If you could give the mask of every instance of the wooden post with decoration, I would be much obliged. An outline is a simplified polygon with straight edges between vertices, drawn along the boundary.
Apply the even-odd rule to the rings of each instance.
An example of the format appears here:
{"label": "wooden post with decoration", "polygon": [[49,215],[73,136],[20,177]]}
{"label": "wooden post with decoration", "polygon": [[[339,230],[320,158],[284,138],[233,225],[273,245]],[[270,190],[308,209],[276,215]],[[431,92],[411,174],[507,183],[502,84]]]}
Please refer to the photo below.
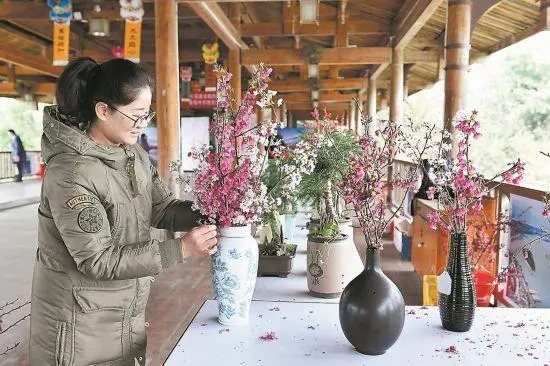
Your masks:
{"label": "wooden post with decoration", "polygon": [[377,115],[376,116],[377,109],[377,94],[376,79],[369,77],[368,82],[368,98],[367,102],[368,106],[368,112],[367,116],[373,121],[369,125],[370,128],[368,132],[369,134],[373,135],[375,131],[376,127],[376,123]]}
{"label": "wooden post with decoration", "polygon": [[[234,102],[235,106],[240,105],[241,101],[241,70],[240,49],[229,49],[229,71],[233,76],[231,80],[231,86],[234,91]],[[238,3],[231,3],[231,21],[236,30],[240,34],[241,13],[240,4]]]}
{"label": "wooden post with decoration", "polygon": [[49,14],[50,18],[53,22],[53,53],[52,58],[53,62],[53,66],[64,66],[68,64],[69,60],[70,21],[72,17],[72,0],[59,0],[61,1],[48,0],[47,3],[50,9]]}
{"label": "wooden post with decoration", "polygon": [[157,123],[158,135],[158,170],[163,179],[170,182],[170,174],[169,170],[171,162],[180,160],[180,116],[179,83],[178,72],[179,70],[177,0],[155,1],[156,75]]}
{"label": "wooden post with decoration", "polygon": [[120,12],[121,17],[125,19],[124,46],[124,58],[136,63],[140,62],[141,37],[142,23],[144,12],[142,0],[121,0],[120,3],[121,7]]}
{"label": "wooden post with decoration", "polygon": [[[445,65],[445,97],[444,120],[446,130],[453,134],[454,130],[452,122],[457,112],[465,107],[466,80],[469,63],[471,12],[472,4],[471,0],[449,0],[448,4],[445,53],[446,60]],[[458,151],[457,140],[453,138],[453,146],[451,152],[452,156],[456,156]]]}
{"label": "wooden post with decoration", "polygon": [[392,52],[391,75],[390,105],[390,121],[393,123],[399,124],[403,118],[404,106],[403,92],[404,86],[404,58],[402,49],[393,48]]}

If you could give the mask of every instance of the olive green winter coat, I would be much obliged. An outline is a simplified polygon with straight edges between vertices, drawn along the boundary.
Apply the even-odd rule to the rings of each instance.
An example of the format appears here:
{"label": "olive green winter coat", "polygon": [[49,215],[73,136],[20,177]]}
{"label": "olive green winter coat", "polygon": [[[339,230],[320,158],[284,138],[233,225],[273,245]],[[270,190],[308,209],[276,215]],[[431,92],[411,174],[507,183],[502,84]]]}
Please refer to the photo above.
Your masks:
{"label": "olive green winter coat", "polygon": [[196,225],[201,216],[191,209],[191,203],[177,200],[159,178],[146,153],[137,144],[126,148],[104,146],[95,143],[84,133],[65,124],[65,119],[54,105],[44,110],[44,133],[42,139],[42,154],[47,167],[43,183],[39,209],[38,248],[33,280],[31,310],[30,365],[134,365],[134,357],[143,365],[146,345],[145,312],[152,277],[162,270],[183,260],[180,242],[177,238],[161,242],[150,239],[150,227],[180,231],[185,231]]}

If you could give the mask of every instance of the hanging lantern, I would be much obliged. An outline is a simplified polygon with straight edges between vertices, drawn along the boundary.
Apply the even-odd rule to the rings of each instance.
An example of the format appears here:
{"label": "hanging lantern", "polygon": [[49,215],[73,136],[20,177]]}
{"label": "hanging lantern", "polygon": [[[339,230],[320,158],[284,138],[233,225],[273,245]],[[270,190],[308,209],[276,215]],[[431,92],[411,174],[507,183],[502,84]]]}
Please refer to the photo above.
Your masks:
{"label": "hanging lantern", "polygon": [[211,43],[213,44],[206,43],[202,45],[203,58],[206,64],[205,67],[205,91],[216,91],[216,82],[217,84],[216,76],[214,72],[214,64],[217,63],[219,56],[219,46],[217,42]]}
{"label": "hanging lantern", "polygon": [[72,18],[72,5],[71,0],[48,0],[47,4],[50,9],[49,16],[53,23],[54,28],[53,33],[53,66],[64,66],[68,64],[69,58],[70,23],[70,19]]}
{"label": "hanging lantern", "polygon": [[180,85],[181,87],[181,100],[184,101],[189,101],[189,100],[191,93],[191,81],[193,72],[191,66],[181,66],[180,69],[180,75],[181,81]]}
{"label": "hanging lantern", "polygon": [[120,0],[120,4],[121,8],[120,13],[121,17],[125,19],[125,33],[124,54],[124,58],[132,61],[138,63],[140,62],[141,32],[143,15],[144,17],[144,12],[142,0]]}

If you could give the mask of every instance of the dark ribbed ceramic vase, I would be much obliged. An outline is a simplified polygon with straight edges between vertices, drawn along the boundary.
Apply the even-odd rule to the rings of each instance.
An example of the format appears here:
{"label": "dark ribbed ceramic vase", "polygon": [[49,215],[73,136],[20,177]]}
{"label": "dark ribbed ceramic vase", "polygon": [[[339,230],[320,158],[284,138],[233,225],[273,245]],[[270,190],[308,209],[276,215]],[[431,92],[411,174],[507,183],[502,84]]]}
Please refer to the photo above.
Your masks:
{"label": "dark ribbed ceramic vase", "polygon": [[446,270],[449,274],[451,279],[451,291],[449,295],[439,292],[439,303],[440,315],[443,327],[448,330],[458,332],[464,332],[470,330],[474,319],[476,304],[476,298],[475,287],[471,268],[469,263],[468,256],[467,236],[463,233],[459,234],[451,234],[450,244],[450,248]]}
{"label": "dark ribbed ceramic vase", "polygon": [[405,306],[403,296],[397,287],[382,271],[380,267],[380,251],[375,249],[367,249],[366,261],[364,270],[346,286],[341,296],[339,307],[340,323],[345,336],[358,352],[369,355],[379,355],[385,353],[398,339],[403,329],[405,317]]}

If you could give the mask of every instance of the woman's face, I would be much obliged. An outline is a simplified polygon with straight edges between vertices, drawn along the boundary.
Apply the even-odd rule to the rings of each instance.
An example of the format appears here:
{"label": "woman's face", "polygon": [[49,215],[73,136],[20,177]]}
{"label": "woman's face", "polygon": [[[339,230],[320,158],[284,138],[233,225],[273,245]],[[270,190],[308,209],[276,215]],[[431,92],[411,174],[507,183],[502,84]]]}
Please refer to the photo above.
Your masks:
{"label": "woman's face", "polygon": [[147,87],[142,89],[135,100],[128,105],[118,106],[113,106],[116,110],[101,102],[96,104],[96,114],[98,119],[94,127],[101,136],[101,140],[107,144],[117,146],[123,144],[128,145],[132,145],[137,142],[147,125],[141,122],[135,125],[134,121],[141,117],[143,118],[149,114],[150,110],[152,95],[150,88]]}

